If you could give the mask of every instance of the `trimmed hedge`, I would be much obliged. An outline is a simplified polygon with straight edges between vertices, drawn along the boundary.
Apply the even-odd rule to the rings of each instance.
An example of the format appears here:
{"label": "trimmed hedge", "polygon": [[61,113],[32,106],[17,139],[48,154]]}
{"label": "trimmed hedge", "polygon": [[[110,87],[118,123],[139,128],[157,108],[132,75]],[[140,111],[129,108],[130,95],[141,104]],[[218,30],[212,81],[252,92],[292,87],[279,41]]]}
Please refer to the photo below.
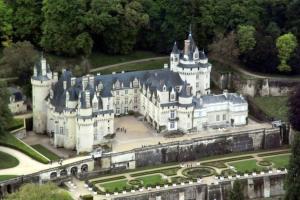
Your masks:
{"label": "trimmed hedge", "polygon": [[117,177],[103,179],[92,181],[90,182],[94,185],[100,183],[108,182],[113,181],[124,179],[126,179],[126,177],[124,176],[115,176]]}
{"label": "trimmed hedge", "polygon": [[90,195],[83,195],[79,197],[83,200],[93,200],[94,199],[92,195],[88,194]]}
{"label": "trimmed hedge", "polygon": [[167,176],[170,176],[177,175],[177,171],[182,167],[171,167],[169,168],[157,170],[155,170],[143,172],[138,173],[130,174],[131,177],[135,177],[147,175],[161,173]]}

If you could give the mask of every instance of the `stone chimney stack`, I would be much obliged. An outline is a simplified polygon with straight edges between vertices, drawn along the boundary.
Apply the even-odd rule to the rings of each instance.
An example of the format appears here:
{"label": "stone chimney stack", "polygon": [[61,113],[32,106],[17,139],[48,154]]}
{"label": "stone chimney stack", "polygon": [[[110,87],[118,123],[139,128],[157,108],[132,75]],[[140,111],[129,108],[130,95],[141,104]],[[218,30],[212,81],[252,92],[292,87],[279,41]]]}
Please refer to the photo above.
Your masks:
{"label": "stone chimney stack", "polygon": [[46,59],[44,58],[42,58],[41,62],[42,76],[48,75],[47,74],[47,68],[46,70],[47,66],[46,63]]}
{"label": "stone chimney stack", "polygon": [[90,108],[90,92],[91,91],[87,90],[85,95],[86,105],[87,108]]}
{"label": "stone chimney stack", "polygon": [[58,74],[59,73],[55,72],[53,74],[53,79],[56,83],[58,80]]}
{"label": "stone chimney stack", "polygon": [[184,55],[188,55],[189,50],[190,46],[190,40],[185,40],[184,43]]}
{"label": "stone chimney stack", "polygon": [[76,77],[71,77],[71,85],[72,87],[75,86],[76,82]]}
{"label": "stone chimney stack", "polygon": [[37,76],[37,70],[35,65],[34,68],[34,76]]}

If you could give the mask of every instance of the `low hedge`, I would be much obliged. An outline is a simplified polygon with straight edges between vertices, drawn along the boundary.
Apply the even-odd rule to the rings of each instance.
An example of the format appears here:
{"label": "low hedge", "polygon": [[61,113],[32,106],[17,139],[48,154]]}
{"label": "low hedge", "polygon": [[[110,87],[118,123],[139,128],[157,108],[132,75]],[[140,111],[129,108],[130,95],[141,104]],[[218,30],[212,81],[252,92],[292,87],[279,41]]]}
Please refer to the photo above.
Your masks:
{"label": "low hedge", "polygon": [[177,171],[182,167],[170,167],[170,168],[155,170],[154,170],[143,172],[138,173],[130,174],[130,176],[135,177],[142,176],[146,175],[153,174],[161,173],[167,176],[170,176],[177,175]]}
{"label": "low hedge", "polygon": [[88,194],[90,195],[83,195],[79,197],[83,200],[93,200],[94,199],[92,195]]}
{"label": "low hedge", "polygon": [[114,181],[122,179],[126,179],[126,177],[124,176],[117,176],[115,177],[103,179],[92,181],[90,182],[93,184],[95,184],[107,182]]}

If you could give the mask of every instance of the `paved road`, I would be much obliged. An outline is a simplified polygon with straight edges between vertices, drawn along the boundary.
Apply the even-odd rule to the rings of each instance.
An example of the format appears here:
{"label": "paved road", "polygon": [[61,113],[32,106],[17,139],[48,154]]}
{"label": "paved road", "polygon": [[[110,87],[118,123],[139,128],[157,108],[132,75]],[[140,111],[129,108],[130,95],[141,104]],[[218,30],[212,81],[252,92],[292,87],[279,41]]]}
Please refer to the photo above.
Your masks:
{"label": "paved road", "polygon": [[[0,146],[0,151],[7,153],[17,158],[20,162],[18,166],[12,168],[0,170],[0,175],[23,175],[35,173],[44,170],[60,166],[57,162],[55,162],[51,164],[44,164],[39,162],[35,160],[23,153],[19,151],[6,147]],[[80,156],[82,157],[77,157],[69,159],[63,161],[63,164],[67,164],[82,160],[89,158],[89,156]]]}
{"label": "paved road", "polygon": [[210,58],[228,66],[229,66],[235,70],[247,76],[252,76],[250,77],[264,79],[266,78],[274,80],[280,80],[293,81],[300,82],[300,76],[289,76],[271,75],[263,74],[255,72],[253,72],[249,71],[244,68],[240,67],[240,65],[232,61],[225,60],[219,57],[214,55],[210,55],[209,58]]}
{"label": "paved road", "polygon": [[147,61],[158,60],[169,58],[169,56],[164,56],[160,57],[156,57],[143,59],[136,60],[125,62],[109,65],[104,66],[96,68],[90,70],[90,72],[96,72],[106,69],[114,67],[121,66],[129,64],[138,63]]}

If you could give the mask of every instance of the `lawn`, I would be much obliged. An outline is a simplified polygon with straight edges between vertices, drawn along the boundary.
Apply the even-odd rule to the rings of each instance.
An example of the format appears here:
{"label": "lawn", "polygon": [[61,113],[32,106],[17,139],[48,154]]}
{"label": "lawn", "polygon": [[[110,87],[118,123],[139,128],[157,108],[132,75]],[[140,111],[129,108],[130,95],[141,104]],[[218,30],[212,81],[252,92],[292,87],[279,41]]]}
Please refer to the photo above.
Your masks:
{"label": "lawn", "polygon": [[161,173],[167,176],[172,176],[177,175],[177,171],[182,167],[169,167],[171,168],[162,169],[158,170],[148,171],[138,173],[130,174],[131,177],[135,177],[140,176],[152,174]]}
{"label": "lawn", "polygon": [[167,63],[170,61],[167,59],[162,59],[158,60],[152,60],[143,62],[135,63],[113,67],[106,69],[100,70],[98,71],[102,74],[110,74],[113,72],[119,72],[126,71],[126,72],[130,71],[147,70],[159,69],[163,69],[165,63]]}
{"label": "lawn", "polygon": [[167,180],[162,179],[161,175],[150,175],[148,176],[138,177],[137,179],[142,181],[143,185],[146,187],[150,186],[159,185],[163,184],[167,182]]}
{"label": "lawn", "polygon": [[30,146],[26,145],[11,134],[10,133],[6,133],[6,134],[0,136],[0,145],[6,146],[20,151],[34,159],[42,163],[49,163],[49,160],[44,157],[37,152],[32,148]]}
{"label": "lawn", "polygon": [[269,97],[265,96],[267,97],[255,97],[254,100],[255,104],[267,115],[270,117],[272,117],[275,119],[280,120],[287,121],[288,109],[287,103],[288,99],[288,97]]}
{"label": "lawn", "polygon": [[12,121],[10,121],[10,122],[8,126],[9,126],[7,131],[12,131],[20,128],[24,126],[24,119],[15,118],[14,117]]}
{"label": "lawn", "polygon": [[0,181],[8,180],[14,178],[18,177],[15,175],[0,175]]}
{"label": "lawn", "polygon": [[239,172],[243,173],[247,172],[258,171],[265,169],[266,168],[257,165],[256,162],[258,162],[254,159],[250,159],[252,160],[248,160],[236,162],[227,163],[230,165],[234,167],[235,167],[235,169]]}
{"label": "lawn", "polygon": [[50,160],[55,161],[60,159],[60,157],[54,153],[43,146],[39,144],[35,145],[30,146],[39,152]]}
{"label": "lawn", "polygon": [[226,167],[225,163],[241,160],[250,159],[254,157],[252,156],[243,156],[239,157],[233,158],[218,160],[217,161],[205,162],[201,163],[201,165],[206,166],[210,166],[218,168],[226,168],[227,166]]}
{"label": "lawn", "polygon": [[5,169],[14,167],[18,165],[19,164],[19,160],[9,154],[0,151],[0,169]]}
{"label": "lawn", "polygon": [[276,156],[273,156],[264,158],[264,160],[268,161],[273,163],[273,167],[278,168],[286,168],[288,166],[290,158],[290,155],[280,155]]}
{"label": "lawn", "polygon": [[105,192],[109,192],[109,193],[117,191],[119,191],[130,188],[130,187],[127,183],[127,179],[123,180],[121,180],[112,182],[104,183],[105,184],[100,184],[101,187],[105,189]]}

